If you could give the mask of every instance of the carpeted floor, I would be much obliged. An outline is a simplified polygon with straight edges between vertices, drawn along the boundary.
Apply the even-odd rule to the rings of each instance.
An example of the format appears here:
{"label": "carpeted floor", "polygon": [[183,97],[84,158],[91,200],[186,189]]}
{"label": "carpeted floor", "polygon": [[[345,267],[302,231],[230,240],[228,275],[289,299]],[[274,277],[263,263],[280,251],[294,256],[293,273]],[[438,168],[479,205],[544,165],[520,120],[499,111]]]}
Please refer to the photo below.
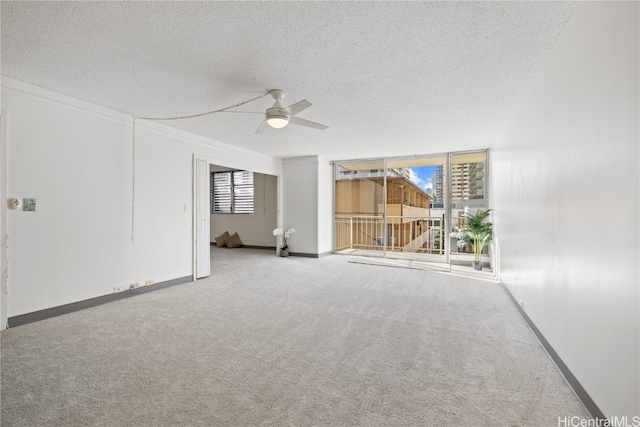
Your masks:
{"label": "carpeted floor", "polygon": [[432,272],[349,263],[349,256],[330,256],[319,259],[279,258],[264,249],[213,249],[212,276],[204,279],[3,331],[1,335],[1,425],[6,426],[377,426],[558,426],[558,417],[587,415],[499,285]]}

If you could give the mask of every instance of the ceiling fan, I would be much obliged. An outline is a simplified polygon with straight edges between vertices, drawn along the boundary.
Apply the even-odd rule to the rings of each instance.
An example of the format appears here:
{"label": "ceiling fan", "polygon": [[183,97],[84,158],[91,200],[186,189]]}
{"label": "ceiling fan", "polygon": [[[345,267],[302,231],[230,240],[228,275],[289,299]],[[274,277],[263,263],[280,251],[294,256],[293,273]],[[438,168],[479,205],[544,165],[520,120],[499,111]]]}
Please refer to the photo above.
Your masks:
{"label": "ceiling fan", "polygon": [[322,130],[326,129],[328,126],[294,116],[312,105],[308,100],[304,100],[283,108],[280,102],[285,96],[284,90],[275,89],[268,92],[275,100],[273,107],[265,109],[265,118],[258,127],[255,133],[261,133],[266,129],[267,125],[273,128],[278,129],[283,128],[290,123]]}

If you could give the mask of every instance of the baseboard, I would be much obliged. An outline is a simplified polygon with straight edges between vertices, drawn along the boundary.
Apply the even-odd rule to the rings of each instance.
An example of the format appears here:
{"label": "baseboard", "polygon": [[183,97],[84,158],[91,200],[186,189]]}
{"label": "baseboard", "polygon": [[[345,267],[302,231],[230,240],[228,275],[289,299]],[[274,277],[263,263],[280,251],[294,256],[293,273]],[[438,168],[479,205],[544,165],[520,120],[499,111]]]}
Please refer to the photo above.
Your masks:
{"label": "baseboard", "polygon": [[606,418],[603,413],[587,392],[560,357],[526,313],[515,297],[504,283],[500,280],[500,284],[503,288],[513,303],[528,326],[534,334],[544,349],[558,369],[573,392],[593,418],[601,420]]}
{"label": "baseboard", "polygon": [[57,316],[104,304],[110,302],[153,291],[168,288],[168,287],[193,281],[192,275],[157,283],[149,286],[144,286],[125,291],[101,296],[81,301],[41,310],[8,318],[6,327],[10,328],[19,326]]}
{"label": "baseboard", "polygon": [[292,256],[300,257],[315,258],[319,258],[319,255],[317,254],[308,253],[296,252],[289,252],[289,255]]}
{"label": "baseboard", "polygon": [[275,251],[277,247],[273,246],[265,246],[247,245],[242,245],[241,248],[257,249],[266,250],[270,250]]}
{"label": "baseboard", "polygon": [[[269,246],[249,245],[241,245],[240,248],[259,249],[270,250],[274,250],[275,252],[276,247],[274,246]],[[210,245],[213,246],[217,246],[216,242],[210,242]]]}
{"label": "baseboard", "polygon": [[[298,252],[289,252],[290,256],[304,257],[311,258],[319,258],[330,255],[334,252],[329,251],[319,254],[306,253]],[[238,248],[258,249],[265,250],[270,250],[275,251],[277,247],[273,246],[269,246],[249,245],[243,245]],[[211,245],[215,245],[215,242],[212,242]]]}

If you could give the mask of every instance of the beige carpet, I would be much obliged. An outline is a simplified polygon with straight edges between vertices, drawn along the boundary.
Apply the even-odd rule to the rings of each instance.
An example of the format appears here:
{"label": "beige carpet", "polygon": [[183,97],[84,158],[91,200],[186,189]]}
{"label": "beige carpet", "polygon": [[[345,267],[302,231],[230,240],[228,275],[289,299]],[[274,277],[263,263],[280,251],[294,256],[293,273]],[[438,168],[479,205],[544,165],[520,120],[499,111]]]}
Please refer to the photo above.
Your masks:
{"label": "beige carpet", "polygon": [[335,255],[319,259],[275,257],[270,250],[213,249],[211,277],[4,331],[1,335],[1,425],[8,426],[431,426],[558,426],[558,417],[573,416],[588,417],[498,284],[432,272],[349,263],[349,257]]}

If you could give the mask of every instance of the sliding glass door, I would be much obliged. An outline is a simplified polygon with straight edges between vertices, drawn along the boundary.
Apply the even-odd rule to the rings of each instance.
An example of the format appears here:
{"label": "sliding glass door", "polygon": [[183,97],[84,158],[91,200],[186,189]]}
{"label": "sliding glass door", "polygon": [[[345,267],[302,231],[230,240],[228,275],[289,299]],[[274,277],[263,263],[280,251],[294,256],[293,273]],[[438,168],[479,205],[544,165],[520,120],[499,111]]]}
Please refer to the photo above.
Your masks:
{"label": "sliding glass door", "polygon": [[488,206],[486,190],[486,151],[463,153],[451,153],[429,156],[341,162],[335,164],[335,252],[340,253],[451,264],[471,262],[468,248],[457,246],[457,232],[465,226],[465,212],[473,213]]}
{"label": "sliding glass door", "polygon": [[357,251],[366,251],[370,254],[383,254],[385,250],[385,242],[388,237],[385,232],[385,183],[384,174],[385,166],[384,161],[374,161],[370,162],[360,162],[342,163],[335,166],[335,252],[350,253]]}
{"label": "sliding glass door", "polygon": [[445,220],[444,211],[444,186],[446,178],[446,155],[405,159],[387,159],[387,201],[386,223],[392,235],[389,247],[388,257],[397,258],[444,262],[446,258],[446,240],[443,232]]}
{"label": "sliding glass door", "polygon": [[[475,214],[480,209],[484,210],[488,209],[488,198],[486,181],[487,173],[487,151],[451,153],[450,182],[450,205],[451,231],[449,239],[451,244],[450,261],[452,265],[468,265],[472,258],[473,250],[470,244],[462,247],[457,246],[457,238],[458,232],[466,227],[466,216]],[[485,247],[482,256],[482,262],[490,263],[488,247]]]}
{"label": "sliding glass door", "polygon": [[364,255],[439,261],[445,262],[444,203],[444,182],[446,163],[446,155],[415,159],[395,159],[359,162],[343,162],[335,165],[335,252],[340,253],[353,253]]}

